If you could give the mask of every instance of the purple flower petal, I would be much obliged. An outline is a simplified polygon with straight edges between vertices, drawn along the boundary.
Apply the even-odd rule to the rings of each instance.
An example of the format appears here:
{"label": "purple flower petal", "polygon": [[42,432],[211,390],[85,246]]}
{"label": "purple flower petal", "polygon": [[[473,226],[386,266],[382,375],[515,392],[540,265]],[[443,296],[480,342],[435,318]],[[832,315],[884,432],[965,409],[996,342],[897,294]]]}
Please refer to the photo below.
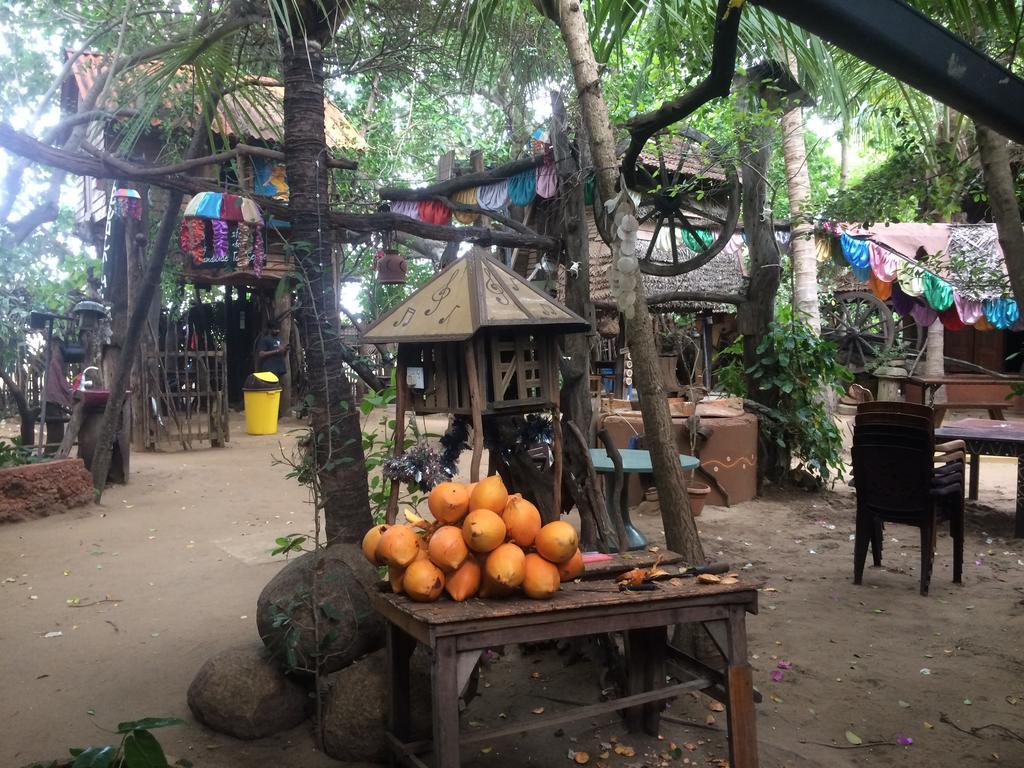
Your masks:
{"label": "purple flower petal", "polygon": [[777,665],[778,669],[783,670],[789,670],[793,666],[791,662],[784,660],[780,660]]}
{"label": "purple flower petal", "polygon": [[902,746],[911,746],[914,742],[912,737],[904,735],[897,735],[897,742]]}
{"label": "purple flower petal", "polygon": [[784,672],[778,669],[771,672],[771,679],[776,682],[782,681],[784,676]]}

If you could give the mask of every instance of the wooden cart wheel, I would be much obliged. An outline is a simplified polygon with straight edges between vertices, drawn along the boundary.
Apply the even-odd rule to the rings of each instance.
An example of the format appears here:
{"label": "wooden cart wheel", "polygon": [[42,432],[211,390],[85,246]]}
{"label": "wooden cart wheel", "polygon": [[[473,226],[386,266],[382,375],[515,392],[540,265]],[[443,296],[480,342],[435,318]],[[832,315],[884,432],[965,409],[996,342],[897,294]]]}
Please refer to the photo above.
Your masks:
{"label": "wooden cart wheel", "polygon": [[[668,277],[692,271],[704,265],[720,253],[735,232],[739,216],[740,186],[736,168],[723,148],[705,134],[691,127],[655,134],[648,143],[637,167],[636,176],[641,197],[637,217],[643,229],[653,229],[649,245],[640,255],[640,271],[646,274]],[[594,213],[599,232],[606,243],[611,244],[610,219],[601,202],[595,197]]]}
{"label": "wooden cart wheel", "polygon": [[837,344],[839,361],[854,373],[864,372],[872,361],[891,348],[896,338],[896,325],[892,308],[872,294],[864,291],[837,293],[821,307],[822,327],[822,338]]}

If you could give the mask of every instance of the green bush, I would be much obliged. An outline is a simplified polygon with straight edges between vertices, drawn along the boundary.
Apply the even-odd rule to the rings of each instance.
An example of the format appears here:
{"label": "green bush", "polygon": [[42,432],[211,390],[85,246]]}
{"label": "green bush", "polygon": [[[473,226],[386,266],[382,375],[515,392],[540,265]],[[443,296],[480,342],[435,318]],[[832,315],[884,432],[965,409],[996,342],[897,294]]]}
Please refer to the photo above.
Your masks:
{"label": "green bush", "polygon": [[742,336],[720,354],[719,386],[734,396],[748,397],[754,389],[772,396],[751,398],[767,404],[762,411],[762,437],[774,442],[782,451],[798,461],[800,467],[821,483],[834,483],[843,473],[842,440],[838,428],[830,416],[824,395],[831,390],[841,394],[852,379],[850,372],[838,362],[836,345],[817,336],[811,327],[795,316],[787,305],[779,308],[776,318],[756,349],[757,362],[745,369],[743,362],[743,343]]}

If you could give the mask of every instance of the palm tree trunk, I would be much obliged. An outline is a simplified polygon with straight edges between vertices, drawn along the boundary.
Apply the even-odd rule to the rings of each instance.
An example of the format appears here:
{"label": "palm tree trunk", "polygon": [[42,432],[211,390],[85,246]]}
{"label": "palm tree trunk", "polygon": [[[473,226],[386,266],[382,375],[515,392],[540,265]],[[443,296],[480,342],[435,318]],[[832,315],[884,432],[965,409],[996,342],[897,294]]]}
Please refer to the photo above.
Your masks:
{"label": "palm tree trunk", "polygon": [[1013,175],[1010,165],[1007,139],[984,125],[976,124],[976,137],[993,220],[996,225],[1000,244],[1003,250],[1013,294],[1019,306],[1024,307],[1024,232],[1020,208],[1016,198]]}
{"label": "palm tree trunk", "polygon": [[372,523],[358,411],[352,405],[344,374],[330,258],[330,238],[326,224],[328,209],[328,178],[325,130],[323,53],[319,42],[297,35],[282,41],[284,85],[284,146],[289,188],[289,218],[298,267],[301,274],[299,321],[305,346],[306,373],[312,400],[310,411],[312,437],[307,449],[315,466],[318,503],[322,506],[328,542],[358,542]]}
{"label": "palm tree trunk", "polygon": [[[690,563],[704,563],[705,558],[689,504],[684,476],[679,461],[667,400],[662,387],[656,346],[648,307],[641,283],[638,281],[633,315],[625,324],[643,416],[646,442],[651,458],[668,548],[680,554]],[[591,44],[586,19],[577,0],[557,0],[557,13],[548,13],[558,25],[569,54],[583,120],[587,130],[600,199],[606,201],[615,197],[618,162],[608,111],[600,86],[600,76]]]}
{"label": "palm tree trunk", "polygon": [[[808,203],[810,196],[810,182],[807,162],[803,111],[800,106],[795,106],[782,114],[783,152],[789,201],[791,228],[791,249],[794,284],[793,297],[794,307],[802,318],[820,335],[821,323],[818,295],[816,251],[813,239],[813,228],[808,212]],[[789,64],[795,75],[796,64],[795,57],[790,53]]]}

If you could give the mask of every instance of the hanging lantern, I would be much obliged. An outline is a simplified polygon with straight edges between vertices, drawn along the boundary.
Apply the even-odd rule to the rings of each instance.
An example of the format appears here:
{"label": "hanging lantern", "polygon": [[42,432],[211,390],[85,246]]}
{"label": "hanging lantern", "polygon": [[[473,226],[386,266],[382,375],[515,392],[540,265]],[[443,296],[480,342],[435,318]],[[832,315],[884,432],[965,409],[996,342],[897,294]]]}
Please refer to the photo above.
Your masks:
{"label": "hanging lantern", "polygon": [[255,201],[232,194],[213,192],[201,192],[192,198],[184,211],[180,231],[180,247],[190,257],[195,268],[230,268],[252,271],[259,276],[266,261],[264,241],[264,219]]}
{"label": "hanging lantern", "polygon": [[141,195],[137,190],[129,188],[116,188],[112,193],[112,210],[114,218],[141,220]]}
{"label": "hanging lantern", "polygon": [[96,328],[102,318],[107,316],[106,308],[101,303],[89,300],[84,300],[75,304],[72,309],[72,313],[77,319],[80,331],[88,331]]}

